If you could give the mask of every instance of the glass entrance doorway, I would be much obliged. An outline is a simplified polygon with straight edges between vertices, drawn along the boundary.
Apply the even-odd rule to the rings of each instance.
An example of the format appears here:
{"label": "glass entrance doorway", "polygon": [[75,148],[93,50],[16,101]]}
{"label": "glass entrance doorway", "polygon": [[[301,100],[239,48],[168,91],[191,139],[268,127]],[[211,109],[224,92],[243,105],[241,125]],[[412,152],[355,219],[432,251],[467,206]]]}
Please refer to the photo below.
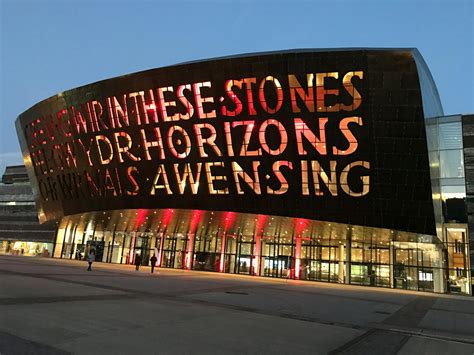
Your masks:
{"label": "glass entrance doorway", "polygon": [[187,247],[188,240],[186,236],[180,233],[175,234],[166,236],[163,245],[163,256],[162,267],[171,268],[177,268],[182,269],[185,265],[185,251]]}
{"label": "glass entrance doorway", "polygon": [[344,259],[340,255],[344,247],[340,245],[339,246],[323,245],[313,240],[303,240],[301,247],[301,265],[300,278],[303,279],[318,281],[335,282],[344,282],[343,278],[342,269],[340,269],[340,261]]}
{"label": "glass entrance doorway", "polygon": [[291,277],[290,272],[293,266],[294,261],[292,255],[293,245],[289,243],[284,243],[284,239],[280,241],[280,236],[274,237],[262,239],[261,253],[263,262],[262,268],[263,276],[271,277],[284,278]]}
{"label": "glass entrance doorway", "polygon": [[150,239],[147,235],[143,234],[140,234],[136,233],[133,248],[133,256],[130,260],[132,264],[134,264],[137,257],[140,257],[141,262],[139,263],[142,265],[148,265],[148,263],[150,256]]}
{"label": "glass entrance doorway", "polygon": [[194,244],[194,258],[193,269],[197,270],[206,271],[219,271],[220,249],[220,239],[217,233],[213,233],[211,234],[206,231],[200,235],[195,237]]}
{"label": "glass entrance doorway", "polygon": [[252,268],[252,260],[253,246],[252,237],[248,237],[240,236],[237,245],[237,253],[236,258],[235,273],[244,274],[251,274]]}
{"label": "glass entrance doorway", "polygon": [[104,252],[104,243],[103,241],[95,240],[88,240],[86,244],[85,250],[86,254],[85,253],[86,257],[88,252],[89,254],[89,251],[93,251],[95,255],[95,260],[98,261],[102,261],[103,256]]}

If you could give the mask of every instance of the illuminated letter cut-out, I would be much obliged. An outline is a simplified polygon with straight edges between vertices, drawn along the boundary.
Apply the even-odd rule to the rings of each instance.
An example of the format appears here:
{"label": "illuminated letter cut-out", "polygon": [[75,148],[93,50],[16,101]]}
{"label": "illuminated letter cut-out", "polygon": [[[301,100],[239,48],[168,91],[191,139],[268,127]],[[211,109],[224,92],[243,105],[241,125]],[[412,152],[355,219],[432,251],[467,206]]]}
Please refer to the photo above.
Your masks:
{"label": "illuminated letter cut-out", "polygon": [[331,78],[338,79],[339,75],[338,72],[331,72],[327,73],[316,73],[316,82],[317,86],[316,90],[317,112],[335,112],[339,111],[339,105],[338,103],[334,105],[330,106],[326,106],[325,101],[325,97],[329,95],[339,95],[339,89],[326,89],[325,82],[325,78]]}
{"label": "illuminated letter cut-out", "polygon": [[216,112],[213,108],[210,112],[205,112],[204,107],[204,103],[212,104],[214,101],[213,97],[207,97],[203,98],[201,92],[201,88],[205,87],[207,88],[211,88],[211,82],[207,81],[208,82],[201,82],[193,84],[193,88],[195,97],[196,105],[199,119],[200,118],[215,118],[216,116]]}
{"label": "illuminated letter cut-out", "polygon": [[136,179],[133,175],[132,173],[138,173],[138,169],[135,167],[131,166],[127,168],[127,177],[128,181],[132,184],[132,189],[130,190],[127,189],[125,190],[127,195],[131,195],[133,196],[138,194],[139,190],[139,186]]}
{"label": "illuminated letter cut-out", "polygon": [[353,86],[352,79],[353,77],[357,77],[363,80],[363,71],[355,71],[353,72],[349,72],[344,75],[343,80],[343,84],[346,91],[352,96],[353,100],[352,105],[345,105],[341,103],[340,108],[345,111],[353,111],[359,108],[361,104],[361,97],[360,93],[354,85]]}
{"label": "illuminated letter cut-out", "polygon": [[112,109],[115,121],[115,125],[117,128],[121,128],[124,126],[128,127],[129,125],[128,111],[127,107],[126,96],[124,93],[123,98],[123,106],[122,106],[114,95],[112,98]]}
{"label": "illuminated letter cut-out", "polygon": [[320,184],[320,180],[328,187],[329,191],[332,196],[337,196],[337,179],[336,170],[337,162],[331,159],[330,164],[330,179],[326,172],[322,168],[318,161],[311,161],[311,167],[313,175],[315,195],[321,196],[325,194],[321,191]]}
{"label": "illuminated letter cut-out", "polygon": [[260,195],[261,193],[259,178],[258,169],[260,162],[255,160],[252,164],[253,172],[253,178],[245,172],[239,164],[235,162],[232,162],[232,166],[234,178],[236,185],[238,194],[245,194],[241,187],[240,182],[240,178],[256,193],[254,194]]}
{"label": "illuminated letter cut-out", "polygon": [[140,113],[139,105],[138,101],[137,96],[142,97],[143,97],[144,93],[145,92],[142,91],[138,92],[129,93],[128,96],[128,97],[132,99],[134,105],[131,113],[134,114],[136,121],[136,125],[141,125],[142,123],[142,121]]}
{"label": "illuminated letter cut-out", "polygon": [[302,88],[300,83],[297,79],[295,75],[288,75],[289,82],[289,86],[292,109],[294,113],[302,112],[297,103],[297,95],[304,101],[305,105],[309,112],[314,112],[314,92],[313,88],[314,74],[307,74],[307,92]]}
{"label": "illuminated letter cut-out", "polygon": [[[288,140],[288,136],[285,127],[278,121],[274,119],[270,119],[263,122],[260,127],[259,132],[259,140],[263,150],[265,150],[268,154],[273,155],[278,155],[282,154],[285,150],[287,146]],[[276,127],[279,134],[280,146],[276,149],[271,149],[267,143],[266,138],[266,130],[268,126],[272,126]]]}
{"label": "illuminated letter cut-out", "polygon": [[174,163],[174,170],[177,181],[180,195],[184,194],[186,187],[188,181],[189,181],[189,185],[193,194],[197,194],[198,192],[200,181],[202,163],[196,163],[197,171],[195,176],[194,176],[191,168],[191,164],[189,163],[184,164],[184,170],[182,174],[180,173],[179,168],[180,163]]}
{"label": "illuminated letter cut-out", "polygon": [[[113,150],[112,145],[110,141],[107,137],[102,135],[97,135],[99,136],[95,136],[95,141],[96,145],[99,155],[99,162],[101,165],[105,165],[110,163],[113,157]],[[106,147],[107,151],[104,150],[104,147]]]}
{"label": "illuminated letter cut-out", "polygon": [[218,175],[214,174],[211,170],[212,167],[224,167],[224,163],[222,162],[206,162],[205,164],[205,168],[208,185],[209,193],[212,194],[228,194],[229,192],[227,186],[223,189],[216,189],[214,186],[214,182],[217,181],[222,181],[226,182],[228,178],[224,175]]}
{"label": "illuminated letter cut-out", "polygon": [[156,147],[158,151],[158,155],[159,159],[165,159],[165,157],[163,145],[160,128],[159,127],[155,127],[153,131],[155,136],[155,140],[148,140],[146,135],[146,131],[147,130],[143,129],[140,130],[141,140],[142,147],[144,151],[146,160],[151,160],[151,156],[149,150],[149,148],[154,148]]}
{"label": "illuminated letter cut-out", "polygon": [[314,133],[306,124],[303,120],[299,118],[295,118],[294,122],[297,141],[298,151],[299,155],[304,155],[308,154],[304,148],[303,141],[302,137],[305,137],[308,142],[314,147],[319,154],[323,155],[327,155],[326,143],[325,126],[329,118],[319,118],[319,140]]}
{"label": "illuminated letter cut-out", "polygon": [[[148,92],[149,97],[148,103],[146,100],[143,93],[143,95],[141,95],[142,108],[145,116],[145,123],[147,124],[151,122],[158,122],[158,116],[157,105],[155,101],[154,93],[152,89],[149,89]],[[151,120],[150,118],[150,111],[151,113]]]}
{"label": "illuminated letter cut-out", "polygon": [[[169,195],[173,194],[169,186],[169,182],[164,164],[160,164],[157,169],[153,182],[150,193],[150,195],[155,195],[157,190],[162,190],[164,189],[168,195]],[[160,179],[160,177],[162,181],[163,182],[159,183]]]}
{"label": "illuminated letter cut-out", "polygon": [[256,121],[235,121],[232,123],[232,127],[236,127],[239,126],[244,125],[246,128],[242,143],[240,152],[240,156],[260,156],[262,155],[261,148],[259,148],[255,150],[249,150],[249,147],[252,134],[255,122]]}
{"label": "illuminated letter cut-out", "polygon": [[247,99],[248,111],[249,115],[256,115],[256,111],[254,105],[254,101],[252,88],[252,84],[256,84],[256,79],[257,78],[254,77],[250,78],[244,78],[243,81],[246,85]]}
{"label": "illuminated letter cut-out", "polygon": [[[219,148],[215,143],[216,137],[216,130],[213,125],[205,123],[203,124],[198,124],[194,125],[194,128],[196,136],[199,152],[201,157],[208,157],[208,154],[205,152],[204,145],[209,146],[218,157],[223,156]],[[210,133],[207,138],[203,138],[202,131],[207,129]]]}
{"label": "illuminated letter cut-out", "polygon": [[184,94],[184,90],[190,91],[191,93],[192,89],[190,84],[185,84],[187,85],[182,85],[178,87],[177,94],[179,101],[184,105],[186,109],[186,114],[178,113],[179,119],[183,120],[187,120],[191,118],[193,116],[194,112],[194,107],[186,97]]}
{"label": "illuminated letter cut-out", "polygon": [[[283,91],[280,83],[277,79],[272,76],[268,76],[261,81],[259,89],[259,97],[260,103],[264,111],[270,114],[273,114],[277,112],[281,109],[283,102]],[[265,83],[272,83],[275,89],[277,98],[275,107],[271,108],[268,106],[267,99],[265,95]]]}
{"label": "illuminated letter cut-out", "polygon": [[275,175],[280,185],[279,189],[274,189],[269,186],[267,186],[267,193],[270,194],[278,195],[286,193],[288,191],[289,187],[287,180],[281,171],[281,167],[287,166],[286,167],[292,171],[293,167],[293,166],[292,162],[286,161],[277,161],[273,163],[272,168],[273,172]]}
{"label": "illuminated letter cut-out", "polygon": [[235,86],[241,89],[242,87],[243,81],[241,80],[228,80],[225,84],[225,91],[227,95],[231,100],[233,104],[236,107],[234,111],[229,110],[225,105],[222,106],[221,111],[222,115],[229,116],[237,116],[242,112],[242,108],[243,106],[241,101],[236,94],[232,91],[232,87]]}
{"label": "illuminated letter cut-out", "polygon": [[348,180],[348,176],[351,170],[355,167],[362,167],[367,170],[371,169],[370,168],[370,163],[365,161],[357,161],[347,165],[342,171],[340,178],[340,182],[342,189],[346,194],[350,196],[359,197],[364,196],[368,194],[370,189],[370,179],[369,175],[361,175],[362,188],[362,192],[356,192],[352,190],[349,186]]}
{"label": "illuminated letter cut-out", "polygon": [[347,140],[349,144],[348,148],[344,150],[340,150],[333,146],[333,155],[349,155],[353,153],[357,150],[358,146],[358,141],[348,127],[349,123],[354,122],[361,126],[363,125],[362,118],[358,117],[347,117],[340,120],[339,127],[342,133]]}
{"label": "illuminated letter cut-out", "polygon": [[[118,154],[119,160],[122,164],[124,162],[123,155],[127,156],[131,161],[139,161],[142,159],[141,158],[134,155],[130,150],[132,147],[132,140],[129,134],[125,132],[115,132],[114,135],[114,144]],[[126,142],[127,143],[123,146],[120,142],[121,140]]]}
{"label": "illuminated letter cut-out", "polygon": [[[172,126],[168,132],[168,146],[172,154],[177,158],[186,158],[189,154],[191,150],[191,144],[189,136],[183,128],[179,126]],[[183,138],[178,138],[176,142],[178,146],[184,144],[183,152],[179,153],[176,149],[175,144],[173,140],[173,136],[175,132],[179,132]]]}
{"label": "illuminated letter cut-out", "polygon": [[168,109],[168,107],[172,107],[176,110],[176,101],[167,101],[165,97],[165,93],[174,93],[173,89],[174,88],[170,86],[168,87],[162,87],[157,89],[163,121],[175,121],[179,120],[179,114],[176,113],[171,116],[169,116]]}

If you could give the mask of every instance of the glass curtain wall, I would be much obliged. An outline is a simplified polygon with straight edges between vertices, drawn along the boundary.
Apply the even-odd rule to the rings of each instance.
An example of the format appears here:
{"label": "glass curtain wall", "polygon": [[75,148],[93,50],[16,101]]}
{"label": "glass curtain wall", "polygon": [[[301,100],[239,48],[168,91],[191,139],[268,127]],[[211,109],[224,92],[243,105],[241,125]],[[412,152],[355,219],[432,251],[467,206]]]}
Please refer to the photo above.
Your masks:
{"label": "glass curtain wall", "polygon": [[395,245],[393,258],[394,262],[394,287],[404,289],[433,292],[445,293],[445,281],[443,263],[445,251],[442,245],[438,244],[410,242],[394,242]]}
{"label": "glass curtain wall", "polygon": [[468,247],[467,215],[464,160],[462,126],[462,116],[447,116],[427,120],[427,131],[431,144],[429,144],[430,164],[434,165],[438,164],[438,172],[439,198],[442,204],[442,237],[446,263],[443,265],[445,274],[442,283],[443,292],[454,293],[469,293],[469,261],[467,257]]}
{"label": "glass curtain wall", "polygon": [[468,272],[469,268],[467,230],[465,225],[459,224],[445,224],[447,252],[449,256],[447,268],[448,269],[447,284],[447,292],[452,293],[459,293],[468,294],[469,292]]}
{"label": "glass curtain wall", "polygon": [[363,236],[353,235],[351,245],[351,266],[350,283],[363,285],[387,287],[391,287],[390,272],[390,241],[383,238],[379,238],[374,234],[369,234]]}
{"label": "glass curtain wall", "polygon": [[386,230],[378,231],[347,227],[344,232],[331,230],[324,232],[308,228],[298,233],[276,227],[271,234],[262,230],[260,234],[245,229],[244,234],[239,227],[232,233],[225,233],[222,227],[201,226],[191,235],[184,227],[168,229],[146,230],[105,230],[101,223],[88,222],[70,223],[61,226],[55,247],[56,257],[83,260],[92,247],[96,252],[96,260],[110,263],[133,264],[138,254],[142,265],[149,265],[149,259],[155,253],[158,258],[158,266],[177,269],[186,268],[203,271],[221,272],[279,278],[286,278],[381,287],[386,287],[433,292],[468,293],[467,231],[464,224],[451,224],[446,226],[447,243],[433,243],[434,237],[413,235],[401,237]]}

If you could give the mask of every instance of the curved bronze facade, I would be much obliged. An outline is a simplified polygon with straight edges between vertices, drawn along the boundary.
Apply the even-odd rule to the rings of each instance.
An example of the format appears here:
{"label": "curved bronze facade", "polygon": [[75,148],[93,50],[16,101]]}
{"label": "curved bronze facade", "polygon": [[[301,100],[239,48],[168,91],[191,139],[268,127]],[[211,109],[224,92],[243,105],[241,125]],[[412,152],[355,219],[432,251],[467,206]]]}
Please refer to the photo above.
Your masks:
{"label": "curved bronze facade", "polygon": [[308,219],[436,235],[421,88],[414,51],[408,49],[398,50],[353,49],[349,50],[310,50],[257,54],[194,62],[141,72],[98,82],[61,93],[37,104],[19,116],[16,123],[23,153],[36,197],[41,222],[86,212],[132,209],[159,209],[168,208],[255,213]]}

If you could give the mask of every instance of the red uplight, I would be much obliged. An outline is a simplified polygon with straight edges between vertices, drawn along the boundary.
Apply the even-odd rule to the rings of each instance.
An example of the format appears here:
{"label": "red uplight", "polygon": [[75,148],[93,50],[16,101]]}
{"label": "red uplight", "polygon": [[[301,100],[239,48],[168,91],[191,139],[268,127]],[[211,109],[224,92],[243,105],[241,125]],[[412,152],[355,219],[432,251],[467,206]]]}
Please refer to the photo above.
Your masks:
{"label": "red uplight", "polygon": [[145,209],[139,209],[137,214],[136,212],[136,214],[135,229],[139,229],[137,228],[145,221],[147,213],[147,210]]}
{"label": "red uplight", "polygon": [[163,217],[163,223],[165,226],[168,225],[172,217],[173,211],[172,209],[166,209],[166,210]]}
{"label": "red uplight", "polygon": [[294,274],[296,279],[298,279],[300,278],[300,274],[301,256],[301,245],[302,241],[301,236],[297,236],[296,240],[295,255],[295,267]]}
{"label": "red uplight", "polygon": [[256,219],[256,224],[255,228],[257,232],[257,234],[260,234],[265,224],[268,217],[269,216],[263,215],[258,215]]}
{"label": "red uplight", "polygon": [[234,222],[237,215],[237,213],[233,212],[226,212],[224,215],[224,231],[227,232],[227,230],[231,227]]}
{"label": "red uplight", "polygon": [[187,269],[192,269],[192,265],[193,249],[194,243],[193,243],[196,231],[197,228],[201,220],[203,213],[203,211],[199,210],[195,210],[192,215],[189,227],[188,234],[188,239],[189,237],[187,248],[185,259],[185,264]]}
{"label": "red uplight", "polygon": [[199,210],[195,210],[192,215],[189,228],[189,233],[194,233],[200,221],[203,214],[203,211]]}
{"label": "red uplight", "polygon": [[296,220],[296,224],[295,229],[296,235],[300,236],[301,237],[302,232],[306,229],[310,222],[309,220],[299,218],[297,219]]}

